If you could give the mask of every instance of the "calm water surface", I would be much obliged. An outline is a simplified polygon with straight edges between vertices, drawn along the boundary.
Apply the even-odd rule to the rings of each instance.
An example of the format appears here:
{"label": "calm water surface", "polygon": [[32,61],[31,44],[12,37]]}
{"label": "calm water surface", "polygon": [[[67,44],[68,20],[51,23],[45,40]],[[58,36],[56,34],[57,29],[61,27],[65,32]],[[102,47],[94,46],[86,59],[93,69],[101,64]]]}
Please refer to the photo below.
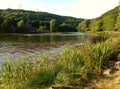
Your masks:
{"label": "calm water surface", "polygon": [[48,42],[46,43],[55,42],[67,41],[72,40],[79,40],[79,41],[87,38],[85,37],[88,37],[88,34],[76,32],[71,32],[67,33],[48,33],[34,34],[14,34],[16,33],[12,34],[0,34],[0,47],[13,45],[17,44],[16,45],[22,44],[24,45],[30,43],[43,43]]}
{"label": "calm water surface", "polygon": [[[37,48],[37,47],[34,49],[30,49],[28,48],[24,50],[22,49],[21,51],[21,47],[37,44],[41,45],[45,43],[49,44],[54,42],[58,42],[59,44],[59,42],[76,41],[79,43],[81,43],[87,38],[91,35],[90,34],[75,32],[68,32],[66,33],[49,33],[33,34],[15,34],[17,33],[9,34],[11,33],[7,34],[0,34],[0,59],[2,60],[4,58],[18,58],[22,56],[36,55],[40,55],[38,54],[42,53],[47,51],[42,48],[43,47],[39,48],[41,47]],[[55,49],[55,51],[57,50],[61,50],[59,48],[55,48],[51,50],[48,51],[48,49],[47,52],[51,52],[52,51],[53,53]]]}

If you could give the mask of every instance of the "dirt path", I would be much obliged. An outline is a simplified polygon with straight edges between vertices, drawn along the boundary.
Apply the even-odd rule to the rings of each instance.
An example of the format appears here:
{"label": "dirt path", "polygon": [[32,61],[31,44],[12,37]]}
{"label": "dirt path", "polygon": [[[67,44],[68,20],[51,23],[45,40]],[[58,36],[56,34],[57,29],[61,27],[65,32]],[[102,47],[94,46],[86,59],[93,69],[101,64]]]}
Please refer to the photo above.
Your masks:
{"label": "dirt path", "polygon": [[[110,75],[110,74],[103,77],[99,82],[95,83],[96,89],[120,89],[120,70],[117,70],[115,73]],[[108,70],[107,69],[107,71],[108,71]]]}
{"label": "dirt path", "polygon": [[85,89],[120,89],[120,61],[116,61],[114,66],[108,69],[104,70],[103,74],[100,76],[101,75],[97,76],[93,76],[89,79],[92,80],[88,83],[87,84],[87,85]]}

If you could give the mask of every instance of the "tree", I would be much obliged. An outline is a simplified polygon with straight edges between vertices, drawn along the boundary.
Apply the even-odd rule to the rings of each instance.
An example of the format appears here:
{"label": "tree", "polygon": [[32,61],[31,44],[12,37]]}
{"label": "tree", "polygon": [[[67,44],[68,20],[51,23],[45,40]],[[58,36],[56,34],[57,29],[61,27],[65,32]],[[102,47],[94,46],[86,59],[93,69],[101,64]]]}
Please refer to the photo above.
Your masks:
{"label": "tree", "polygon": [[82,21],[82,22],[78,24],[77,30],[80,32],[84,32],[89,30],[88,29],[89,21],[87,20],[86,20]]}
{"label": "tree", "polygon": [[23,20],[21,20],[17,22],[18,32],[26,32],[25,29],[25,25]]}
{"label": "tree", "polygon": [[89,30],[95,32],[98,31],[102,31],[103,29],[102,30],[103,22],[100,20],[92,19],[94,20],[91,20],[89,28],[91,29]]}
{"label": "tree", "polygon": [[12,29],[11,22],[12,24],[11,20],[7,19],[5,19],[1,25],[1,26],[3,30],[3,32],[12,32]]}
{"label": "tree", "polygon": [[0,26],[2,24],[3,20],[3,19],[0,15]]}
{"label": "tree", "polygon": [[47,32],[47,27],[45,26],[39,26],[39,29],[36,31],[41,32]]}
{"label": "tree", "polygon": [[115,28],[116,30],[120,31],[120,12],[119,14],[116,21]]}
{"label": "tree", "polygon": [[115,20],[116,17],[114,15],[110,14],[109,15],[104,17],[103,20],[103,29],[109,31],[111,31],[115,29],[115,24],[116,18]]}
{"label": "tree", "polygon": [[24,22],[25,21],[22,20],[18,21],[17,25],[20,29],[21,28],[24,26]]}
{"label": "tree", "polygon": [[[76,29],[76,26],[84,19],[79,19],[72,17],[65,16],[61,16],[53,14],[51,14],[44,12],[36,12],[32,11],[18,10],[6,9],[8,10],[0,10],[0,25],[3,25],[0,27],[1,31],[6,31],[6,32],[10,31],[15,32],[32,32],[30,31],[35,32],[39,27],[40,26],[46,26],[47,29],[51,30],[51,32],[55,32],[58,31],[59,24],[65,23],[68,25],[63,25],[62,28],[64,27],[65,29],[65,27],[69,28],[70,31],[70,27]],[[6,20],[8,21],[3,21]],[[51,26],[50,24],[51,21]],[[68,31],[67,29],[66,31]]]}
{"label": "tree", "polygon": [[50,22],[50,32],[54,32],[57,31],[57,23],[55,19],[52,19]]}
{"label": "tree", "polygon": [[0,15],[0,33],[2,31],[1,26],[1,25],[3,21],[3,19]]}
{"label": "tree", "polygon": [[59,24],[58,31],[61,32],[76,32],[77,31],[75,27],[69,24],[64,23],[60,25]]}

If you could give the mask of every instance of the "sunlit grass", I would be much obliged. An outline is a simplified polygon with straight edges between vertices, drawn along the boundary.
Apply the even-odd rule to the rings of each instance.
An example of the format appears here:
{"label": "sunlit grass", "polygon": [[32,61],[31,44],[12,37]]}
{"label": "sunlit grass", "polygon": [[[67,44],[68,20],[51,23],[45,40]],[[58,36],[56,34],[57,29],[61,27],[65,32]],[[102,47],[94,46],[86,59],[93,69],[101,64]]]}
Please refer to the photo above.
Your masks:
{"label": "sunlit grass", "polygon": [[84,85],[84,84],[83,80],[87,80],[90,75],[94,75],[96,74],[98,75],[102,73],[102,69],[107,67],[105,66],[108,60],[114,60],[120,51],[120,39],[119,37],[114,35],[115,36],[110,35],[111,33],[107,34],[107,39],[102,42],[98,42],[95,44],[86,44],[78,46],[71,47],[68,45],[66,45],[63,51],[56,57],[55,57],[51,55],[47,56],[48,55],[44,55],[41,57],[29,59],[30,58],[22,58],[18,60],[10,61],[9,59],[5,59],[1,69],[1,88],[4,89],[43,89],[47,87],[59,85],[57,86],[67,86],[75,88],[75,87],[78,88],[78,87],[82,89]]}

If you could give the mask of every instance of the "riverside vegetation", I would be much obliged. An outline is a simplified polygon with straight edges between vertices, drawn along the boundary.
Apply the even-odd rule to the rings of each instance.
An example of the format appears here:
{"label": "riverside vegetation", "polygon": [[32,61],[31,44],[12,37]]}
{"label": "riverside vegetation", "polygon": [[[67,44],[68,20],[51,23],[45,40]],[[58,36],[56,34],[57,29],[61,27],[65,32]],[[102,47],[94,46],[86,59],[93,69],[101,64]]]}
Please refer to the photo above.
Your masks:
{"label": "riverside vegetation", "polygon": [[52,86],[53,87],[64,87],[63,89],[66,87],[68,88],[66,89],[84,89],[84,88],[89,80],[90,76],[101,75],[103,70],[103,69],[107,68],[106,63],[111,60],[115,60],[117,55],[120,53],[120,39],[119,37],[120,33],[118,32],[101,32],[103,33],[98,33],[95,37],[91,38],[89,43],[83,45],[71,47],[68,45],[66,45],[64,49],[57,57],[53,56],[47,56],[47,54],[42,56],[42,57],[35,58],[29,59],[31,58],[22,58],[18,60],[13,60],[11,61],[7,59],[6,58],[1,68],[1,73],[0,77],[1,81],[0,88],[5,89],[47,89]]}
{"label": "riverside vegetation", "polygon": [[[117,60],[116,56],[120,54],[120,32],[116,31],[120,31],[120,27],[119,23],[120,17],[120,12],[119,7],[116,7],[116,8],[104,14],[100,17],[95,19],[90,20],[86,20],[73,18],[64,17],[43,13],[27,12],[23,10],[21,10],[17,11],[8,9],[9,10],[0,10],[0,25],[1,23],[0,30],[2,32],[36,32],[36,30],[42,32],[54,32],[58,31],[59,32],[58,28],[62,29],[65,31],[66,28],[70,28],[66,31],[68,31],[72,28],[74,28],[75,29],[71,31],[92,31],[94,32],[99,31],[103,31],[90,38],[87,44],[76,46],[71,47],[67,44],[64,49],[61,53],[57,55],[57,57],[53,55],[49,56],[46,54],[40,57],[34,58],[22,58],[17,60],[13,60],[5,59],[5,60],[1,68],[0,81],[0,88],[3,89],[47,89],[51,87],[55,88],[59,87],[63,89],[83,89],[87,86],[90,81],[91,76],[101,76],[103,72],[103,70],[107,68],[107,62],[113,60]],[[58,26],[57,21],[61,21]],[[103,89],[108,89],[105,87],[103,87]],[[45,17],[43,16],[47,17],[49,18],[43,18]],[[78,26],[76,24],[80,23]],[[48,17],[52,17],[52,19],[50,18]],[[115,31],[117,32],[113,32],[113,30]],[[71,25],[73,24],[74,26]],[[104,31],[109,31],[107,32]]]}

